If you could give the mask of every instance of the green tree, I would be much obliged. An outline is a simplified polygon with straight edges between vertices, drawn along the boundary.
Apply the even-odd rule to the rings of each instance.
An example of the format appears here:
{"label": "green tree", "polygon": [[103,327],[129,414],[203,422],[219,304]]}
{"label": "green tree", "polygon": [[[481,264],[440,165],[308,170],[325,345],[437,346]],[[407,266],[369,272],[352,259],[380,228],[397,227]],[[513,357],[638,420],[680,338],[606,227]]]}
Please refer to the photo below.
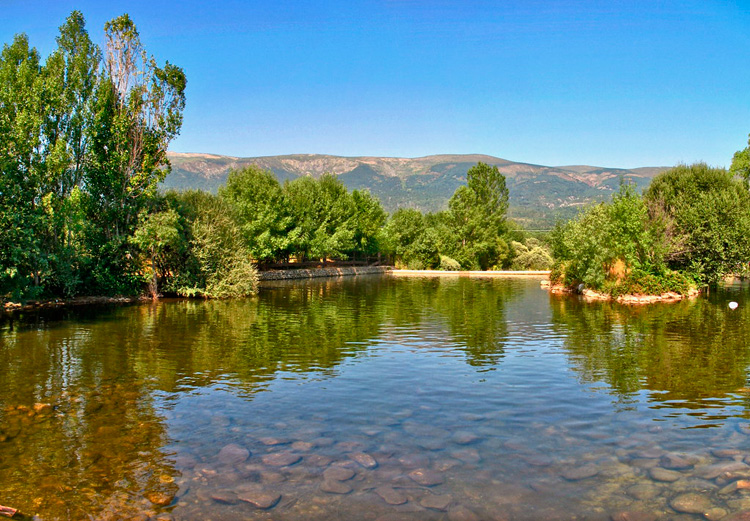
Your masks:
{"label": "green tree", "polygon": [[98,217],[107,239],[127,235],[144,203],[155,194],[157,185],[168,174],[170,165],[166,154],[169,142],[179,134],[185,102],[186,79],[183,70],[167,62],[164,67],[158,67],[154,58],[148,57],[141,43],[139,34],[133,21],[126,14],[105,23],[106,49],[104,63],[104,73],[96,87],[96,101],[91,140],[92,161],[85,184],[91,193],[92,215]]}
{"label": "green tree", "polygon": [[387,217],[378,199],[374,197],[366,190],[352,190],[351,197],[354,208],[353,223],[353,253],[368,256],[377,255],[380,251],[381,244],[384,239],[381,231],[386,221]]}
{"label": "green tree", "polygon": [[166,278],[168,270],[167,258],[183,246],[182,238],[180,218],[176,211],[169,209],[164,211],[153,213],[142,212],[139,218],[139,222],[131,241],[141,249],[149,258],[152,273],[149,288],[152,298],[157,298],[159,294],[159,278]]}
{"label": "green tree", "polygon": [[410,269],[432,269],[438,267],[440,263],[440,259],[435,232],[426,226],[425,219],[421,212],[415,209],[401,208],[392,215],[386,226],[385,233],[387,239],[388,251],[395,257],[396,263]]}
{"label": "green tree", "polygon": [[219,190],[219,195],[229,203],[237,218],[250,252],[254,259],[261,262],[271,262],[287,257],[291,244],[289,232],[292,226],[292,217],[288,208],[287,199],[273,173],[261,169],[253,165],[242,170],[230,172],[226,185]]}
{"label": "green tree", "polygon": [[661,220],[667,242],[665,258],[671,268],[693,274],[702,283],[715,283],[728,274],[744,271],[750,257],[750,195],[745,184],[723,168],[711,168],[703,162],[691,165],[680,165],[655,177],[644,196],[651,220]]}
{"label": "green tree", "polygon": [[464,268],[485,270],[504,262],[509,257],[509,249],[503,237],[508,206],[508,191],[504,177],[497,168],[480,162],[467,172],[467,185],[458,188],[447,204],[454,223],[455,242],[451,252]]}
{"label": "green tree", "polygon": [[731,173],[740,177],[744,178],[746,183],[750,184],[750,138],[748,141],[748,147],[736,152],[733,157],[730,169]]}
{"label": "green tree", "polygon": [[290,235],[293,250],[300,261],[309,258],[325,259],[329,258],[346,259],[355,246],[355,208],[352,196],[343,184],[333,174],[325,174],[318,180],[308,177],[303,177],[284,184],[284,192],[288,198],[294,222]]}
{"label": "green tree", "polygon": [[42,201],[44,193],[44,178],[41,166],[42,86],[40,59],[36,49],[31,48],[26,35],[16,35],[12,44],[4,46],[0,57],[0,173],[0,230],[0,282],[4,290],[22,294],[30,284],[38,288],[41,275],[46,266],[42,244],[44,217]]}

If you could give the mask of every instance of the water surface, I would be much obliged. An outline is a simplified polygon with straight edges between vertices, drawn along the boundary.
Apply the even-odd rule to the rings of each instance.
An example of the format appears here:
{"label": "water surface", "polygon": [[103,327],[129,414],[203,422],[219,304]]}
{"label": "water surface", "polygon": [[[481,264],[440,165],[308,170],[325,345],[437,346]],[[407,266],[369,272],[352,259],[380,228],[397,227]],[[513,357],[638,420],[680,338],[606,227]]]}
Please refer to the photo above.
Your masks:
{"label": "water surface", "polygon": [[[171,301],[125,307],[72,309],[4,317],[0,325],[0,503],[43,519],[304,520],[358,519],[491,520],[573,519],[727,519],[750,508],[750,492],[741,484],[750,479],[750,327],[750,298],[744,285],[729,286],[695,301],[638,307],[582,302],[576,297],[551,296],[532,280],[484,279],[395,279],[377,276],[274,285],[251,299],[235,301]],[[730,299],[740,304],[734,312],[726,306]]]}

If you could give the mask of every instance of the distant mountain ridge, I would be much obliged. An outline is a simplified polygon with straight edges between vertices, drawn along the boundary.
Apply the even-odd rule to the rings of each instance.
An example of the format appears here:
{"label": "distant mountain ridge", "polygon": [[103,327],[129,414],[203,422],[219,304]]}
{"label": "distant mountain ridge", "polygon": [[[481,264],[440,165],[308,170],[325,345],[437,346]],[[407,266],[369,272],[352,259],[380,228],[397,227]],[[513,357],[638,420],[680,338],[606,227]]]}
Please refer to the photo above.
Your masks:
{"label": "distant mountain ridge", "polygon": [[385,210],[391,212],[401,207],[417,208],[423,211],[437,211],[447,208],[447,202],[457,187],[465,184],[467,171],[478,162],[495,165],[505,177],[510,195],[510,215],[526,227],[550,227],[557,218],[568,219],[583,205],[608,199],[622,181],[634,184],[638,190],[645,188],[655,176],[669,167],[647,167],[632,169],[611,168],[582,165],[558,166],[554,167],[516,162],[481,154],[445,154],[414,158],[362,157],[348,157],[314,154],[300,154],[243,158],[210,154],[169,152],[172,170],[161,186],[167,189],[201,189],[214,192],[225,183],[230,171],[241,169],[252,164],[273,172],[281,183],[307,174],[317,178],[326,173],[335,174],[350,189],[367,189],[381,201]]}

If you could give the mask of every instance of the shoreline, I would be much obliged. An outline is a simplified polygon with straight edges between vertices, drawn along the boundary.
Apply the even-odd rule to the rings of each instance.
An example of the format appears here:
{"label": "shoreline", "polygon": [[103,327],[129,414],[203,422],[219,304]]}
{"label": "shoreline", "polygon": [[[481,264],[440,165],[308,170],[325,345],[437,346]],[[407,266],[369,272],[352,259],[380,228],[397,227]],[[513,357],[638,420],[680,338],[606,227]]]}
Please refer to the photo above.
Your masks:
{"label": "shoreline", "polygon": [[91,305],[102,304],[129,304],[141,302],[151,302],[152,298],[145,296],[138,296],[130,297],[118,296],[114,297],[94,296],[87,296],[83,297],[77,297],[70,299],[61,299],[39,300],[27,301],[23,304],[16,302],[3,302],[2,312],[8,313],[18,311],[26,311]]}
{"label": "shoreline", "polygon": [[503,277],[510,278],[520,277],[527,278],[545,278],[549,276],[550,272],[545,270],[535,271],[450,271],[428,270],[418,270],[392,269],[387,273],[392,276],[403,277],[458,277],[481,278]]}
{"label": "shoreline", "polygon": [[549,291],[550,294],[559,295],[572,295],[579,294],[585,300],[591,302],[597,301],[610,302],[616,302],[621,304],[642,305],[657,303],[672,303],[695,298],[700,295],[701,291],[697,289],[692,289],[688,293],[683,295],[675,292],[669,292],[659,295],[645,295],[633,294],[621,295],[615,298],[608,294],[600,293],[590,289],[584,289],[579,293],[575,288],[571,288],[560,284],[551,284],[549,280],[542,281],[541,287]]}

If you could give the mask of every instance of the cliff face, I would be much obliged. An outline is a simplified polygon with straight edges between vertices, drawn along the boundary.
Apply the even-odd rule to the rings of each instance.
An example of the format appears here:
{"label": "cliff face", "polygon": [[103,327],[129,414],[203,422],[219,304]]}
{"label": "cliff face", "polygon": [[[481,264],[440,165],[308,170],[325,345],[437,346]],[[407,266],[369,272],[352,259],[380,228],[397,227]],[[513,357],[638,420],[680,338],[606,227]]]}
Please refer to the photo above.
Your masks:
{"label": "cliff face", "polygon": [[635,169],[606,168],[581,165],[555,167],[514,162],[486,155],[437,155],[418,158],[350,157],[309,154],[247,158],[201,154],[169,153],[173,171],[162,184],[164,188],[184,189],[197,188],[214,192],[225,183],[229,172],[253,164],[273,172],[281,182],[307,175],[318,177],[325,173],[334,173],[350,189],[367,189],[380,200],[387,211],[391,212],[400,207],[413,207],[425,211],[437,211],[445,208],[448,200],[458,186],[465,184],[467,171],[479,161],[496,166],[505,175],[510,193],[511,216],[528,226],[549,226],[557,218],[571,217],[579,207],[589,203],[608,199],[622,180],[635,184],[638,189],[646,187],[654,176],[663,171],[667,167],[647,167]]}

